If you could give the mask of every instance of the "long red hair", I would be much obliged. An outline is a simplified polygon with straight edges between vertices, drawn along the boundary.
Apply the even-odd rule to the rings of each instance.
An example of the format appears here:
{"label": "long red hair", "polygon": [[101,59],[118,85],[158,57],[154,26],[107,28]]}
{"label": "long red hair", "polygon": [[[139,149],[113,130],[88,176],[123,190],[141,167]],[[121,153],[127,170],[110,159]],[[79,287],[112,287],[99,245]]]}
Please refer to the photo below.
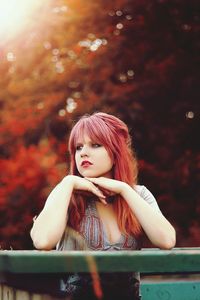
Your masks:
{"label": "long red hair", "polygon": [[[76,141],[85,134],[93,141],[99,143],[105,147],[114,163],[113,168],[113,179],[119,180],[125,182],[131,186],[134,186],[137,182],[137,175],[138,173],[137,162],[134,151],[131,146],[131,140],[127,125],[118,118],[112,115],[100,112],[89,115],[85,115],[76,123],[71,132],[69,139],[70,165],[70,174],[81,176],[77,169],[75,161]],[[130,234],[136,236],[140,235],[141,227],[138,221],[126,202],[121,196],[116,196],[116,199],[113,204],[114,209],[116,213],[119,229],[125,234]],[[86,199],[82,196],[74,193],[72,197],[72,201],[70,202],[69,225],[78,230],[80,222],[86,207]]]}

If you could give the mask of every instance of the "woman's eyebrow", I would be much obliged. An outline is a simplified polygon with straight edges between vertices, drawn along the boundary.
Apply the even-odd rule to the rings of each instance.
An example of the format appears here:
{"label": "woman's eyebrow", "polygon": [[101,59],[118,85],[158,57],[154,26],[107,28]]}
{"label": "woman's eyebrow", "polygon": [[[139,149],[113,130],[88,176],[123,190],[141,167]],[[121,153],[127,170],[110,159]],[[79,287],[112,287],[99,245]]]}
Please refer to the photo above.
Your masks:
{"label": "woman's eyebrow", "polygon": [[79,142],[75,143],[75,145],[76,147],[84,144],[82,142]]}

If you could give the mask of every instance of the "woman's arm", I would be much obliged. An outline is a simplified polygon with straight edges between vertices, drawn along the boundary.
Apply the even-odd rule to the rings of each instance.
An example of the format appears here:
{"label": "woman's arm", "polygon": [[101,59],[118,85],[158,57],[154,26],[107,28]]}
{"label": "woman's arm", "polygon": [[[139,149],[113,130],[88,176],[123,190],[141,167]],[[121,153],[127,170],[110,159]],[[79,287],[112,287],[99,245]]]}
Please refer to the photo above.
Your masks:
{"label": "woman's arm", "polygon": [[30,234],[33,241],[34,246],[38,249],[50,250],[50,249],[54,248],[57,243],[61,238],[66,226],[67,218],[67,213],[69,204],[73,189],[73,185],[69,178],[65,177],[53,190],[48,197],[45,205],[43,209],[39,215],[35,220],[32,228]]}
{"label": "woman's arm", "polygon": [[142,227],[150,241],[156,246],[162,249],[170,249],[174,247],[176,242],[176,235],[175,230],[169,222],[162,214],[151,207],[133,188],[124,182],[102,177],[98,178],[88,178],[86,179],[98,185],[100,189],[101,188],[106,189],[112,193],[120,194],[127,203],[135,215]]}
{"label": "woman's arm", "polygon": [[176,242],[176,235],[175,230],[169,222],[162,214],[155,210],[136,192],[135,192],[133,188],[126,184],[125,183],[121,191],[122,196],[126,201],[131,209],[134,213],[146,234],[151,242],[156,246],[162,249],[170,249],[174,247]]}
{"label": "woman's arm", "polygon": [[55,247],[58,242],[61,238],[66,227],[68,209],[73,190],[83,190],[91,192],[100,198],[101,202],[105,202],[104,197],[101,191],[96,188],[94,184],[78,176],[68,175],[55,187],[48,197],[44,207],[40,214],[35,220],[32,228],[30,234],[33,241],[34,246],[38,249],[49,250]]}

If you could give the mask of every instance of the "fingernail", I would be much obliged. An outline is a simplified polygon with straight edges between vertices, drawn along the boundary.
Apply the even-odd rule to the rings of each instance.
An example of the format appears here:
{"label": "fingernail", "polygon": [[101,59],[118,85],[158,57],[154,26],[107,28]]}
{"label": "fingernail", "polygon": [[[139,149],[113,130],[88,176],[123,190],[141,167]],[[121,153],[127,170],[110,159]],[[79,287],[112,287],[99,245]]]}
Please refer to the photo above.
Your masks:
{"label": "fingernail", "polygon": [[107,204],[107,202],[105,200],[106,197],[104,195],[103,197],[99,197],[102,203]]}

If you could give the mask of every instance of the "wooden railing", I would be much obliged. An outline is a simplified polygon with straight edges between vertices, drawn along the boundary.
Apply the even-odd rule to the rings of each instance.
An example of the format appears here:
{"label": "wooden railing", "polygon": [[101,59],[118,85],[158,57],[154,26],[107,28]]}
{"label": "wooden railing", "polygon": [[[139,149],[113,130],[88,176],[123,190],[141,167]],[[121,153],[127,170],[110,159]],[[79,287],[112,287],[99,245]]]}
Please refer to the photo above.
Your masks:
{"label": "wooden railing", "polygon": [[[45,300],[56,299],[51,293],[54,287],[54,283],[62,274],[77,272],[140,272],[142,278],[141,282],[142,300],[200,300],[200,248],[175,248],[169,251],[154,249],[147,249],[139,251],[117,251],[113,252],[79,251],[62,252],[54,251],[6,251],[0,251],[0,300]],[[45,288],[49,295],[45,294]],[[44,289],[41,293],[41,287]]]}

